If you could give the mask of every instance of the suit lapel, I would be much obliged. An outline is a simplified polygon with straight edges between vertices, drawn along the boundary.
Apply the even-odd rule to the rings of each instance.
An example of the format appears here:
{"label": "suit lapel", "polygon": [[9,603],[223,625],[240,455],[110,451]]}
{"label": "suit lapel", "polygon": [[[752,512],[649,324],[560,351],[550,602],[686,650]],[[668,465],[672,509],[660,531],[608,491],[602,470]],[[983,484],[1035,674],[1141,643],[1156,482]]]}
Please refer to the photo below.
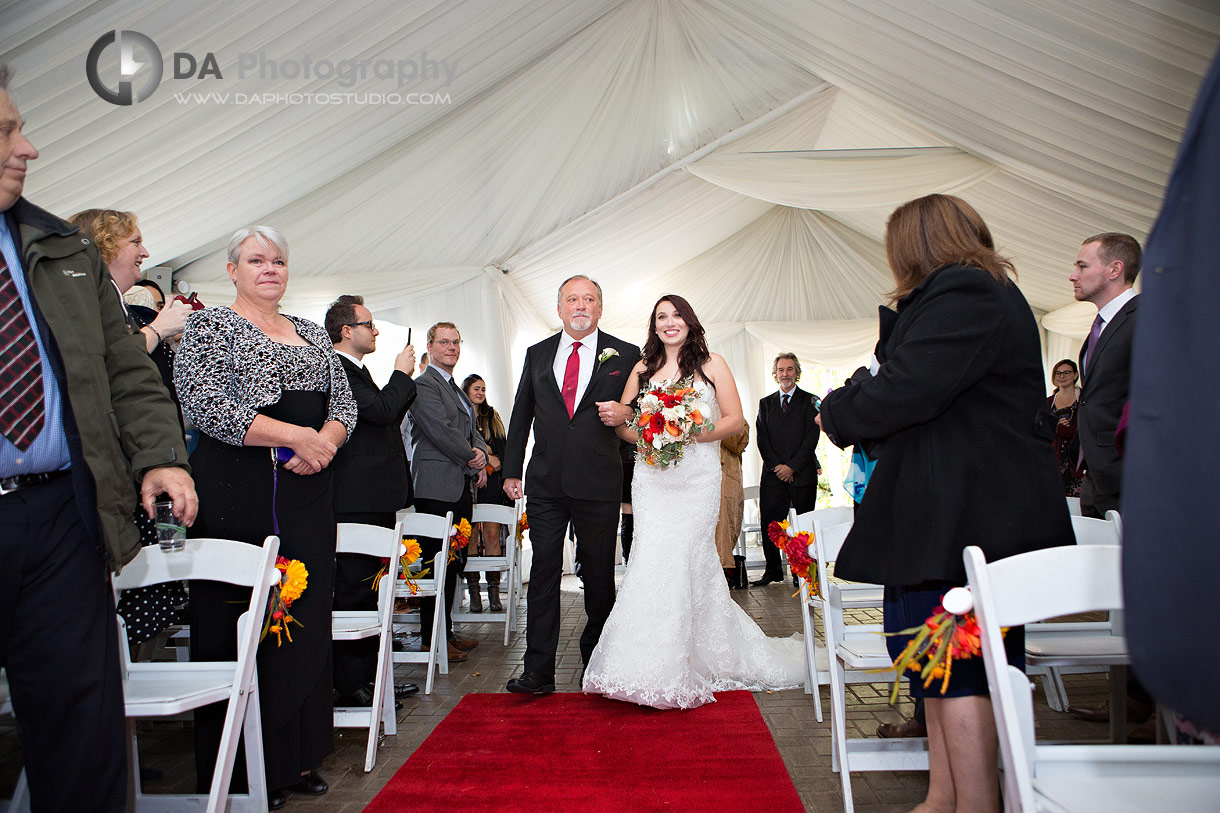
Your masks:
{"label": "suit lapel", "polygon": [[595,384],[600,378],[606,374],[602,368],[606,366],[597,360],[609,345],[607,334],[603,331],[598,330],[598,343],[594,353],[593,370],[581,400],[576,406],[576,412],[589,400]]}
{"label": "suit lapel", "polygon": [[[1081,385],[1082,389],[1085,382],[1091,378],[1093,370],[1097,365],[1106,346],[1130,317],[1137,298],[1133,298],[1127,302],[1104,328],[1092,353],[1091,362],[1085,369]],[[1087,347],[1082,347],[1079,363],[1083,364],[1084,356],[1087,351]]]}
{"label": "suit lapel", "polygon": [[563,400],[559,385],[555,380],[554,367],[555,358],[559,348],[561,334],[556,334],[544,342],[539,350],[540,360],[540,367],[546,382],[546,388],[561,405]]}

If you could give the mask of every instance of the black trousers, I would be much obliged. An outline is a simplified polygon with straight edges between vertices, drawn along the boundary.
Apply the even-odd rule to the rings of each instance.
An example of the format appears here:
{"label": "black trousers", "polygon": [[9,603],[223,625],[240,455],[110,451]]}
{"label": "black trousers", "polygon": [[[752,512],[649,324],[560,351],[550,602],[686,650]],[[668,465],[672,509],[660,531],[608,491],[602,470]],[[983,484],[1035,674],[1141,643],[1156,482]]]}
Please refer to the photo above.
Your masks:
{"label": "black trousers", "polygon": [[570,522],[578,538],[576,554],[583,578],[587,622],[580,639],[581,660],[587,664],[614,603],[614,555],[620,503],[616,501],[597,501],[557,498],[528,497],[527,506],[533,550],[533,557],[527,596],[527,645],[524,664],[525,670],[552,679],[555,673],[560,617],[560,591],[564,537]]}
{"label": "black trousers", "polygon": [[53,481],[0,496],[0,666],[5,668],[20,734],[33,811],[95,810],[122,811],[126,805],[126,771],[125,720],[115,611],[102,551],[87,532],[77,507],[71,476],[62,476]]}
{"label": "black trousers", "polygon": [[[380,558],[356,554],[337,554],[334,600],[334,610],[376,610],[378,597],[373,579],[382,566]],[[375,677],[379,638],[372,637],[353,641],[337,641],[333,642],[334,692],[349,695],[373,682]],[[393,528],[396,522],[396,514],[392,512],[336,512],[337,523],[355,523]]]}
{"label": "black trousers", "polygon": [[778,549],[770,540],[767,530],[771,522],[787,520],[789,508],[795,508],[798,514],[813,510],[816,506],[817,492],[817,482],[805,486],[792,484],[780,480],[773,472],[764,471],[760,480],[759,509],[762,532],[762,545],[766,562],[765,575],[783,578],[782,560]]}
{"label": "black trousers", "polygon": [[[414,503],[416,513],[443,516],[452,510],[453,522],[455,526],[464,518],[469,521],[472,513],[473,497],[469,488],[464,488],[461,497],[455,502],[415,498]],[[464,556],[459,559],[448,563],[445,582],[445,626],[447,637],[453,637],[452,620],[452,605]],[[433,602],[429,600],[423,600],[420,607],[421,619],[421,636],[425,647],[431,644],[435,610]],[[425,567],[430,567],[434,557],[442,548],[443,540],[421,537],[417,540],[421,547],[423,563]]]}

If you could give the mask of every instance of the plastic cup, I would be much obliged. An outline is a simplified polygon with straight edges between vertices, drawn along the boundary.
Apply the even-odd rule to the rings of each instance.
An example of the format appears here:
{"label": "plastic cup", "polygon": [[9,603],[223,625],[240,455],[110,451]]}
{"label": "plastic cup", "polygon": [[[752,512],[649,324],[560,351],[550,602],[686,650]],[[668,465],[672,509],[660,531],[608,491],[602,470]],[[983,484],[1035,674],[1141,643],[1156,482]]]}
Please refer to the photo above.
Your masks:
{"label": "plastic cup", "polygon": [[155,526],[160,549],[164,552],[170,552],[183,550],[185,546],[186,528],[173,513],[173,503],[169,500],[160,500],[155,503]]}

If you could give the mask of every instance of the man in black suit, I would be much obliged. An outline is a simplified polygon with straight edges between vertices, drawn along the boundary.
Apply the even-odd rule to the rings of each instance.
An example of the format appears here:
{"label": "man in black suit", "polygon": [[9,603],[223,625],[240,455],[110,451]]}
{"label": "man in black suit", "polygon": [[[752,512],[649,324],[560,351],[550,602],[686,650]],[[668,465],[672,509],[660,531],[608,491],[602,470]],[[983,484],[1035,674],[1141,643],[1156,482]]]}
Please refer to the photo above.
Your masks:
{"label": "man in black suit", "polygon": [[818,477],[822,471],[815,453],[821,430],[815,422],[819,402],[814,396],[796,386],[801,374],[800,364],[794,353],[779,353],[773,364],[773,376],[781,388],[760,400],[756,424],[758,448],[763,460],[763,469],[760,482],[759,507],[766,567],[763,576],[752,584],[760,586],[784,580],[779,549],[770,541],[767,530],[771,522],[786,520],[791,506],[799,513],[813,510],[816,503]]}
{"label": "man in black suit", "polygon": [[1122,477],[1122,460],[1115,443],[1115,433],[1125,404],[1128,398],[1131,351],[1138,298],[1132,287],[1140,270],[1141,246],[1130,234],[1104,233],[1086,239],[1078,253],[1071,279],[1076,300],[1092,302],[1099,310],[1090,333],[1080,351],[1081,392],[1078,410],[1078,432],[1085,471],[1081,492],[1081,507],[1084,515],[1102,518],[1107,510],[1118,510]]}
{"label": "man in black suit", "polygon": [[632,410],[618,403],[633,365],[640,359],[640,348],[597,330],[603,304],[601,287],[586,276],[574,276],[559,288],[558,313],[565,330],[528,349],[512,412],[503,467],[505,493],[513,500],[521,497],[526,445],[532,425],[535,441],[526,476],[533,559],[528,591],[527,640],[523,675],[508,682],[509,692],[540,694],[553,693],[559,630],[559,594],[564,536],[570,522],[578,538],[577,555],[584,584],[587,624],[580,640],[581,661],[587,664],[614,602],[614,555],[623,477],[618,438],[611,427],[625,423]]}
{"label": "man in black suit", "polygon": [[[415,359],[413,346],[407,344],[395,359],[395,368],[385,388],[378,388],[362,359],[376,350],[378,331],[362,297],[345,295],[334,301],[325,315],[325,326],[345,371],[358,409],[358,423],[349,440],[333,460],[336,521],[394,528],[397,511],[411,503],[409,469],[398,427],[417,393],[412,377]],[[372,684],[375,676],[378,639],[372,638],[333,644],[335,703],[341,706],[369,706],[372,700]],[[334,610],[368,610],[377,608],[377,595],[369,586],[381,565],[378,559],[357,554],[339,554],[336,559]],[[418,686],[408,683],[396,688],[397,698],[418,693]]]}

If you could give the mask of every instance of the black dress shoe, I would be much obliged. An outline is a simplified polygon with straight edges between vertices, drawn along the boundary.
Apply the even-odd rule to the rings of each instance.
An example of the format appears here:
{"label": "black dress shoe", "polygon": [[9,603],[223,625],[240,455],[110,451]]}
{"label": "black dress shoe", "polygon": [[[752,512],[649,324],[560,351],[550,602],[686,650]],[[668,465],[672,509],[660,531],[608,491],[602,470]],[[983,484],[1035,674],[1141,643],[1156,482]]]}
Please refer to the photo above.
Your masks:
{"label": "black dress shoe", "polygon": [[526,671],[521,677],[512,679],[508,682],[506,687],[508,692],[537,695],[545,695],[555,692],[555,684],[553,678],[546,678],[536,673]]}
{"label": "black dress shoe", "polygon": [[396,699],[401,699],[417,695],[420,689],[417,684],[409,683],[398,684],[395,686],[394,693]]}
{"label": "black dress shoe", "polygon": [[268,806],[269,810],[277,810],[283,808],[287,802],[286,793],[282,790],[275,790],[268,793]]}
{"label": "black dress shoe", "polygon": [[754,586],[764,586],[774,582],[783,582],[783,576],[769,573],[765,573],[759,580],[750,583]]}
{"label": "black dress shoe", "polygon": [[291,792],[317,796],[325,794],[329,789],[328,783],[314,770],[301,777],[300,781],[288,788]]}

